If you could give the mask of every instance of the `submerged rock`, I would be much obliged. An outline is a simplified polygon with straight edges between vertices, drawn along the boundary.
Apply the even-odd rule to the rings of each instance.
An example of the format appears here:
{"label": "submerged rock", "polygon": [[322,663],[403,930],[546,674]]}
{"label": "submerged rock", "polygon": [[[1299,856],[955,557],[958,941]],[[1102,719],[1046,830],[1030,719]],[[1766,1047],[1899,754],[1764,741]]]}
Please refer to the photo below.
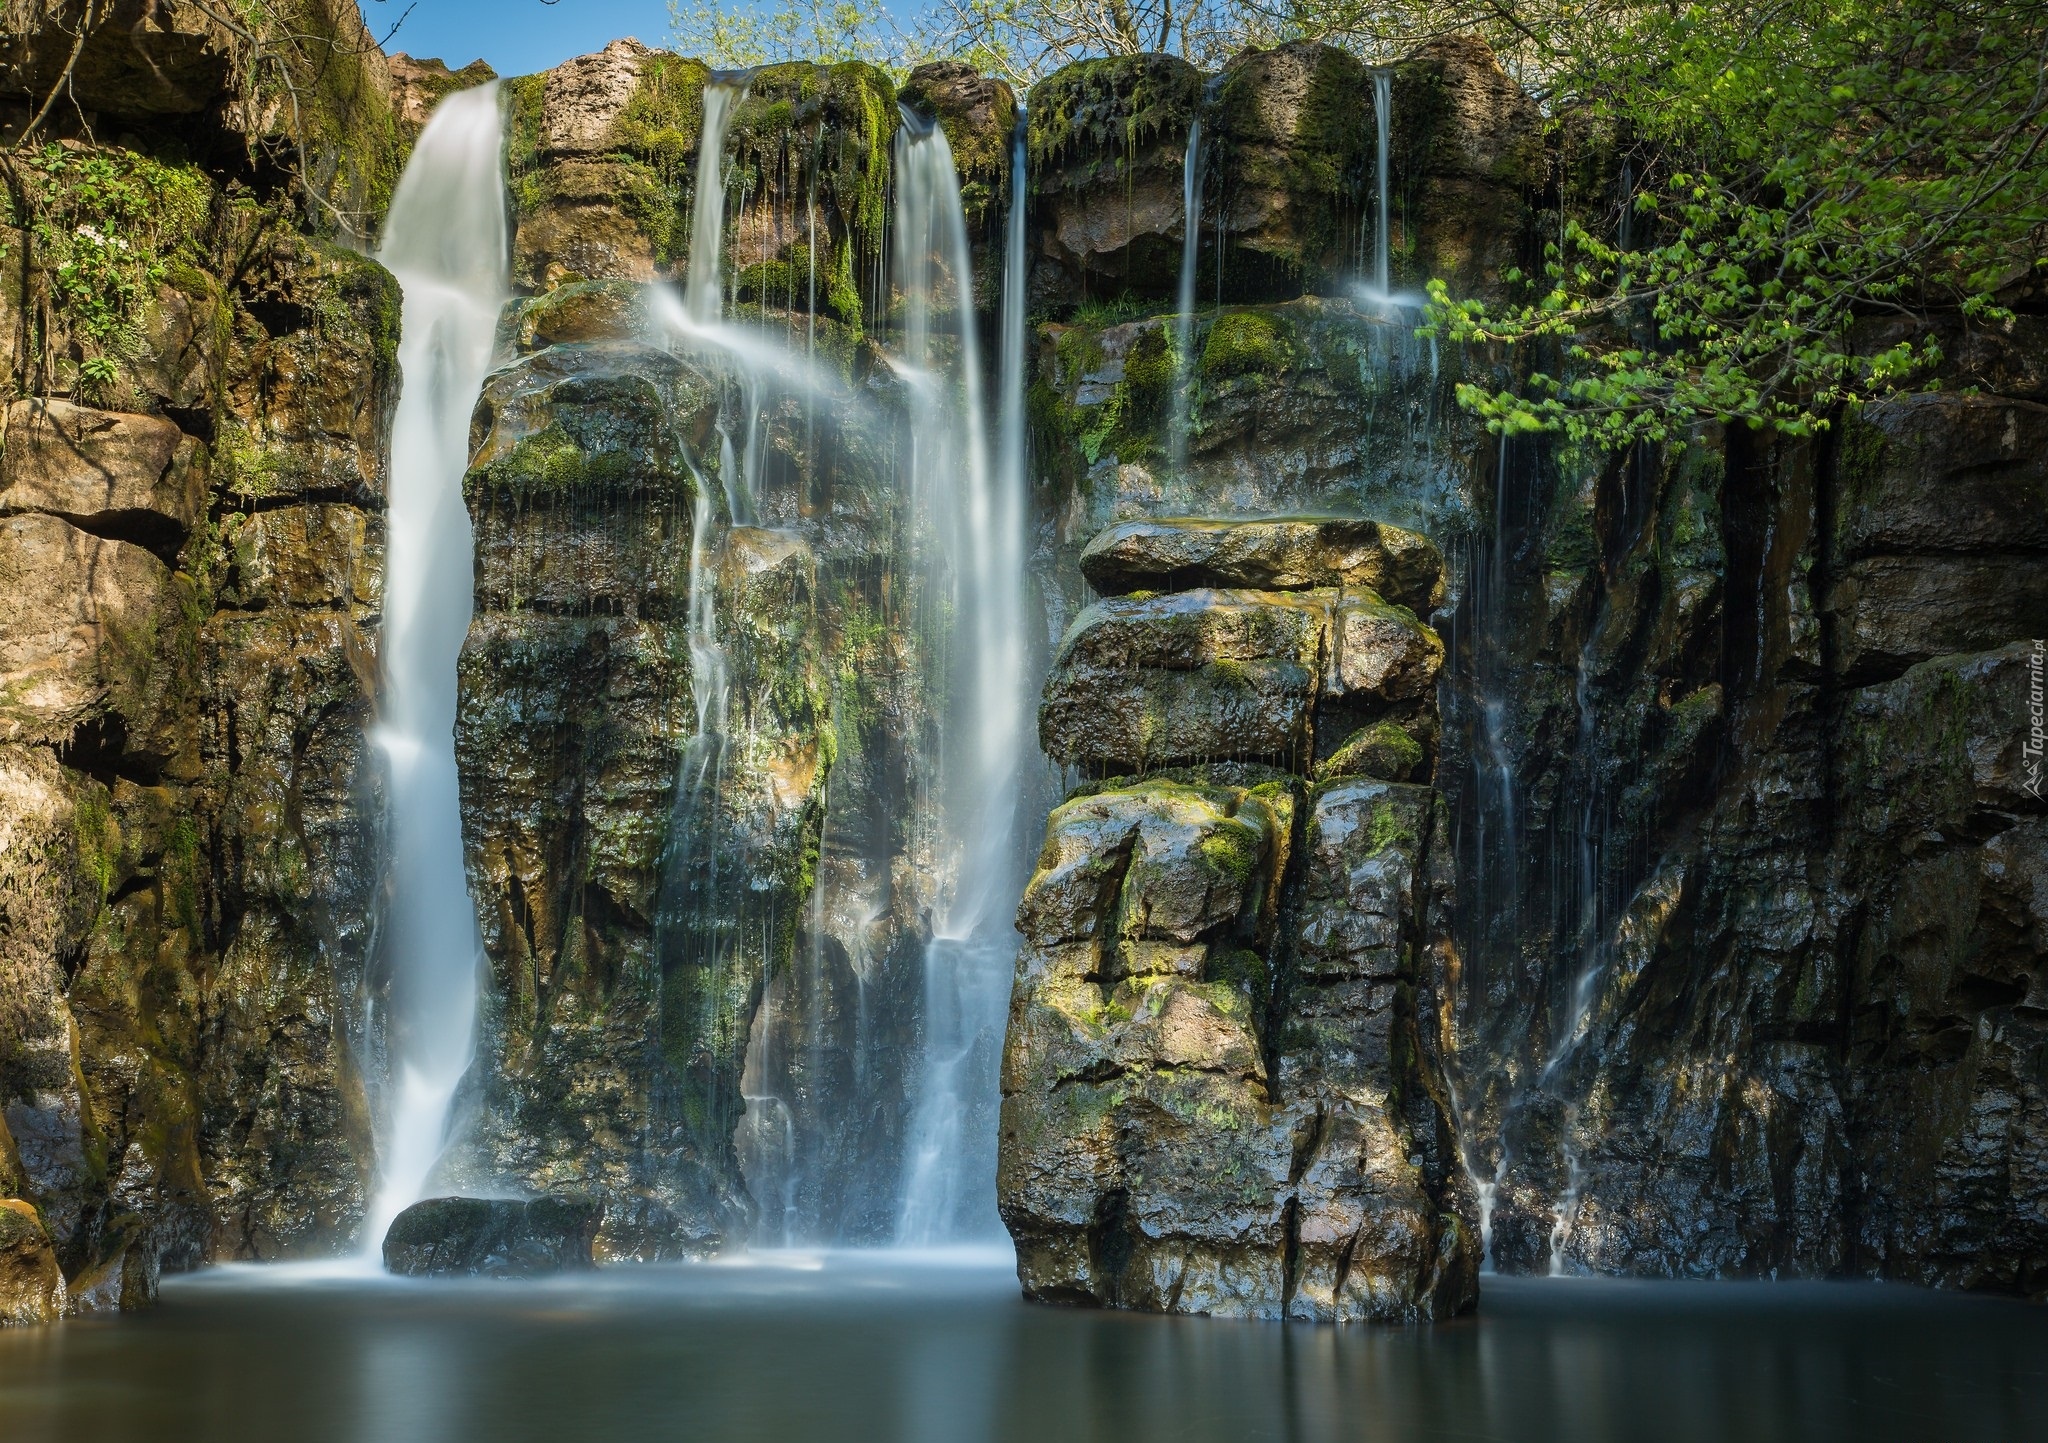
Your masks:
{"label": "submerged rock", "polygon": [[449,1197],[423,1201],[405,1209],[389,1226],[381,1250],[388,1271],[409,1276],[451,1275],[526,1276],[594,1267],[593,1246],[606,1209],[602,1202],[584,1198],[542,1197],[530,1201]]}

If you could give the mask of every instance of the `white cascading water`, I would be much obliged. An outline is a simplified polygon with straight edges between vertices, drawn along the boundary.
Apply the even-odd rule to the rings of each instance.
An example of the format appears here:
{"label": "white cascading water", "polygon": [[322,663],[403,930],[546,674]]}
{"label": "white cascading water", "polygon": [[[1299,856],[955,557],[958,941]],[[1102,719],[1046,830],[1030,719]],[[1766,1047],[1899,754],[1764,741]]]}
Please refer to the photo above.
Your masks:
{"label": "white cascading water", "polygon": [[1372,74],[1376,136],[1376,243],[1373,287],[1379,298],[1386,299],[1391,293],[1390,266],[1389,159],[1392,115],[1391,72],[1376,69]]}
{"label": "white cascading water", "polygon": [[1202,125],[1199,117],[1191,121],[1184,160],[1183,191],[1183,245],[1178,285],[1175,324],[1175,371],[1169,432],[1169,469],[1175,476],[1185,471],[1190,419],[1189,389],[1192,372],[1192,322],[1200,239],[1204,169]]}
{"label": "white cascading water", "polygon": [[[916,528],[924,630],[941,693],[940,753],[926,816],[932,829],[930,851],[941,878],[925,962],[923,1054],[916,1076],[896,1237],[911,1247],[1002,1237],[994,1201],[997,1084],[1014,948],[1008,911],[1016,893],[1015,815],[1027,693],[1023,576],[1024,490],[1021,419],[1004,423],[1005,457],[991,465],[972,303],[970,253],[953,156],[942,130],[906,110],[896,143],[897,205],[893,243],[905,317],[897,366],[910,397],[909,507]],[[1022,352],[1021,218],[1013,213],[1005,288],[1004,345]],[[1005,392],[1014,388],[1005,356]],[[1020,176],[1012,205],[1023,201]]]}
{"label": "white cascading water", "polygon": [[375,1253],[392,1218],[421,1197],[446,1146],[451,1101],[471,1060],[482,952],[463,859],[454,741],[458,656],[472,616],[473,538],[463,498],[470,420],[489,367],[499,310],[509,294],[502,125],[496,84],[453,94],[440,104],[418,141],[393,199],[380,257],[402,285],[401,396],[393,426],[389,473],[380,716],[372,737],[387,766],[389,861],[385,952],[391,962],[386,1048],[390,1075],[383,1101],[378,1181],[363,1240]]}

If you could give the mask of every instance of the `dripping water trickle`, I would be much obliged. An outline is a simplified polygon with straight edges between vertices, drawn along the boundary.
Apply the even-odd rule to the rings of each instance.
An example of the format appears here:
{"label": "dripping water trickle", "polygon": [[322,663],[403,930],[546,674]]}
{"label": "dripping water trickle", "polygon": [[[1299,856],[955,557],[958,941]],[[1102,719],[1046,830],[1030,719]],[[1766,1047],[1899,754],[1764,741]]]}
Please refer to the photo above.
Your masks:
{"label": "dripping water trickle", "polygon": [[1376,217],[1374,270],[1373,288],[1381,299],[1387,298],[1391,292],[1390,267],[1389,160],[1392,113],[1391,72],[1381,69],[1372,72],[1376,141],[1375,157]]}
{"label": "dripping water trickle", "polygon": [[362,1241],[375,1254],[393,1217],[422,1196],[447,1145],[451,1103],[472,1056],[482,951],[464,865],[454,740],[458,656],[472,616],[472,530],[463,499],[470,419],[489,367],[499,309],[509,293],[502,132],[497,86],[492,84],[447,97],[423,131],[394,196],[380,258],[397,278],[403,293],[400,363],[405,383],[392,428],[380,715],[373,737],[388,774],[388,1081],[380,1119],[378,1182]]}
{"label": "dripping water trickle", "polygon": [[1202,123],[1199,117],[1191,120],[1184,160],[1183,191],[1183,240],[1174,328],[1175,370],[1169,431],[1169,470],[1175,477],[1186,470],[1190,419],[1190,384],[1192,372],[1192,333],[1197,264],[1199,259],[1205,161]]}

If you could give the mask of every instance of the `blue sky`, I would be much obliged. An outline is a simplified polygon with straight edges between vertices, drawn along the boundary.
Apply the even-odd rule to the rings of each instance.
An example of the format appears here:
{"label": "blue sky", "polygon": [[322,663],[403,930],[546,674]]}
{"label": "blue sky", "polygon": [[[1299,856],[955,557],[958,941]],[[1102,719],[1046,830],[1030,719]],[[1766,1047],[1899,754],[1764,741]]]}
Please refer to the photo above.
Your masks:
{"label": "blue sky", "polygon": [[[480,56],[503,76],[545,70],[570,57],[599,49],[611,39],[632,35],[651,45],[663,44],[670,28],[666,0],[562,0],[551,6],[539,0],[420,0],[385,48],[419,57],[437,57],[457,68]],[[380,40],[405,10],[408,0],[359,0],[367,22]]]}

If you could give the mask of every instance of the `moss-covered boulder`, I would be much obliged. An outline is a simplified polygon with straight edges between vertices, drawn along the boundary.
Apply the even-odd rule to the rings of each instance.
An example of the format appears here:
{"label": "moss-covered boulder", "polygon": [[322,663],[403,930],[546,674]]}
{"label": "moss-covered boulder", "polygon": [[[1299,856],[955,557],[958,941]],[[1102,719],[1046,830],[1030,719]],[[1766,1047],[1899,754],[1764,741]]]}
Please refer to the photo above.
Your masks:
{"label": "moss-covered boulder", "polygon": [[1057,654],[1039,717],[1040,745],[1058,761],[1127,771],[1182,762],[1230,759],[1288,760],[1312,745],[1312,719],[1327,627],[1329,593],[1274,593],[1200,590],[1161,596],[1112,598],[1093,605],[1077,619]]}
{"label": "moss-covered boulder", "polygon": [[1220,213],[1203,219],[1226,249],[1210,266],[1222,265],[1225,293],[1235,301],[1307,291],[1331,293],[1357,276],[1361,228],[1370,224],[1375,140],[1369,72],[1355,57],[1332,46],[1304,42],[1249,52],[1222,72],[1209,115],[1219,170],[1207,190],[1209,208]]}
{"label": "moss-covered boulder", "polygon": [[1124,294],[1164,298],[1174,294],[1180,258],[1183,213],[1182,174],[1189,132],[1200,106],[1204,81],[1200,72],[1179,57],[1149,54],[1077,61],[1034,84],[1027,103],[1028,133],[1036,243],[1030,289],[1036,306],[1064,309],[1091,299],[1109,300]]}
{"label": "moss-covered boulder", "polygon": [[1474,34],[1435,38],[1392,68],[1393,123],[1390,138],[1390,211],[1388,223],[1391,281],[1395,289],[1419,293],[1430,279],[1442,279],[1455,294],[1480,294],[1500,287],[1504,271],[1520,263],[1535,200],[1545,182],[1547,161],[1542,118],[1532,98],[1504,72],[1488,45]]}

